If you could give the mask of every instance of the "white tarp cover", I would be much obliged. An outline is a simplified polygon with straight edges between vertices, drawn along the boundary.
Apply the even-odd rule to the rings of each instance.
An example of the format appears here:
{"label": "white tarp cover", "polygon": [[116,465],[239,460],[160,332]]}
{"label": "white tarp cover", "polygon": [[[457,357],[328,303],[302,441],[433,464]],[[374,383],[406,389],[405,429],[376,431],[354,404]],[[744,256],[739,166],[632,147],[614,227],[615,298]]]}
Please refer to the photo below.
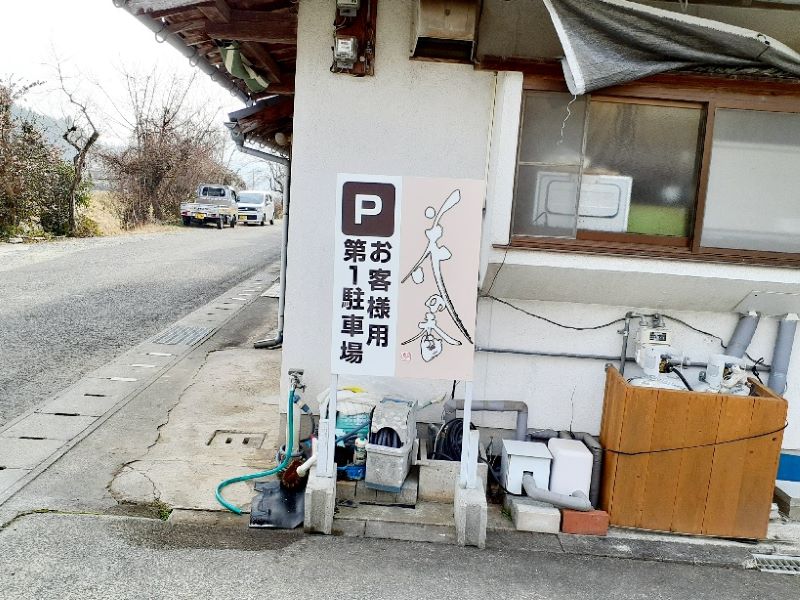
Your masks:
{"label": "white tarp cover", "polygon": [[672,70],[701,65],[733,67],[775,67],[800,77],[800,55],[787,46],[761,33],[711,20],[655,8],[624,0],[543,0],[550,14],[565,53],[563,64],[566,81],[570,91],[577,95]]}

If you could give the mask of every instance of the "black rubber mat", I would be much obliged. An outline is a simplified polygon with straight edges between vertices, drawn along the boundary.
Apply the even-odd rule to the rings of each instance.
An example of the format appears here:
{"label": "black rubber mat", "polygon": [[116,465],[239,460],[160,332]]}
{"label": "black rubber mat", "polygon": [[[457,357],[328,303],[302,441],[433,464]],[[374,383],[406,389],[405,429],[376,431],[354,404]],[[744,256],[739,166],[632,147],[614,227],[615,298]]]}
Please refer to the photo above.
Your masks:
{"label": "black rubber mat", "polygon": [[267,528],[294,529],[304,522],[304,502],[305,492],[304,488],[297,490],[286,490],[277,480],[255,483],[255,490],[260,493],[252,501],[249,527],[254,528]]}

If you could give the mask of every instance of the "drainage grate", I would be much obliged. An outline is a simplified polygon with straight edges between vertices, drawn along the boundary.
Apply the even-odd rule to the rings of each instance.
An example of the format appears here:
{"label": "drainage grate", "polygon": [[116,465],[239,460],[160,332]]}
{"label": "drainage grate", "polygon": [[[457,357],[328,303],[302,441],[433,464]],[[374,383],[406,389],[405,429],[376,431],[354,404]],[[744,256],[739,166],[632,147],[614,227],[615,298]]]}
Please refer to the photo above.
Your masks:
{"label": "drainage grate", "polygon": [[235,446],[247,448],[260,448],[265,439],[265,434],[224,431],[217,430],[207,444],[210,446],[219,446],[228,447]]}
{"label": "drainage grate", "polygon": [[211,328],[203,327],[180,326],[179,325],[171,328],[155,339],[152,343],[168,345],[185,345],[190,346],[197,343],[208,335],[212,330]]}
{"label": "drainage grate", "polygon": [[800,557],[796,556],[780,555],[773,555],[753,554],[758,569],[763,572],[781,574],[785,574],[800,575]]}

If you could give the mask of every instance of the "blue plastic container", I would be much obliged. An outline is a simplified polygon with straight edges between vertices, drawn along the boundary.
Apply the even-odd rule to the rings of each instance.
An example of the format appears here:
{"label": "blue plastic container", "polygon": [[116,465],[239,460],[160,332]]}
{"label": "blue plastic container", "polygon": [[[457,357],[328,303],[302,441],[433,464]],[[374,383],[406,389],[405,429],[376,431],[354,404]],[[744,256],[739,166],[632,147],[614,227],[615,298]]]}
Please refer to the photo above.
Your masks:
{"label": "blue plastic container", "polygon": [[346,466],[338,467],[337,471],[344,474],[347,479],[353,481],[363,480],[365,476],[366,465],[348,465]]}
{"label": "blue plastic container", "polygon": [[780,458],[777,479],[779,480],[800,482],[800,455],[784,453],[781,453]]}

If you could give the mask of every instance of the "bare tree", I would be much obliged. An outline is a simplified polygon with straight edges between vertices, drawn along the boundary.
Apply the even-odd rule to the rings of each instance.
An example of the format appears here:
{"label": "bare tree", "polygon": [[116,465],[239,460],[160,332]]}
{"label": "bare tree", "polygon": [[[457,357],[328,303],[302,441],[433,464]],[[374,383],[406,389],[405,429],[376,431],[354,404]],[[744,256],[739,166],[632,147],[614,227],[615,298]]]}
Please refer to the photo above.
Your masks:
{"label": "bare tree", "polygon": [[195,75],[187,79],[172,75],[164,76],[155,71],[143,76],[126,70],[123,74],[128,95],[124,104],[116,104],[117,121],[126,131],[127,141],[122,147],[104,149],[101,156],[114,192],[122,204],[122,219],[126,226],[136,226],[149,221],[168,221],[178,218],[180,202],[190,198],[199,184],[204,182],[242,185],[239,177],[224,165],[224,139],[222,130],[216,121],[216,113],[191,95],[195,80]]}
{"label": "bare tree", "polygon": [[287,174],[287,168],[284,166],[273,162],[269,162],[268,167],[270,175],[270,189],[277,193],[283,194],[285,190],[285,178]]}
{"label": "bare tree", "polygon": [[69,128],[63,133],[62,137],[75,151],[72,161],[74,171],[68,185],[68,235],[76,235],[76,211],[78,190],[80,190],[85,176],[87,157],[92,147],[97,141],[100,135],[89,113],[88,102],[78,98],[76,92],[67,85],[61,64],[59,61],[56,66],[60,88],[76,112],[69,121]]}

